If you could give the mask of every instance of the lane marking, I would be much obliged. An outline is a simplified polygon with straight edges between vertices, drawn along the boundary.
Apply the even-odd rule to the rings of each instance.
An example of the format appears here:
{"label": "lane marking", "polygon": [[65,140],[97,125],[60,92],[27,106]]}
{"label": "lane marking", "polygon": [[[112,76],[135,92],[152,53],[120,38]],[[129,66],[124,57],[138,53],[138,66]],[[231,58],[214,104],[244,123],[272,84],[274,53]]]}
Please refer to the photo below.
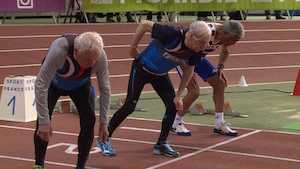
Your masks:
{"label": "lane marking", "polygon": [[[59,143],[58,143],[47,146],[47,150],[50,149],[60,147],[68,147],[64,152],[68,154],[72,154],[77,155],[78,153],[78,148],[77,150],[78,145],[76,144],[61,142]],[[95,147],[91,147],[90,152],[89,150],[89,154],[95,154],[101,152],[101,149],[97,146]]]}
{"label": "lane marking", "polygon": [[49,48],[34,48],[30,49],[18,49],[4,50],[0,50],[0,53],[17,52],[26,52],[41,51],[48,51]]}
{"label": "lane marking", "polygon": [[[10,39],[27,38],[48,38],[59,37],[62,35],[14,35],[10,36],[0,36],[0,39]],[[252,30],[245,30],[245,32],[280,32],[284,31],[288,32],[293,31],[300,31],[300,29],[254,29]],[[133,33],[124,33],[120,32],[118,33],[101,33],[101,36],[131,36],[135,34]],[[151,34],[147,32],[146,34]],[[49,25],[44,25],[47,26]]]}
{"label": "lane marking", "polygon": [[151,132],[160,133],[161,130],[151,129],[143,128],[129,127],[128,127],[123,126],[119,128],[122,129],[129,130],[138,131],[142,131]]}
{"label": "lane marking", "polygon": [[[190,146],[186,146],[180,145],[170,144],[170,146],[179,148],[183,148],[197,150],[196,152],[190,153],[179,157],[173,160],[168,161],[164,163],[159,164],[160,166],[162,165],[166,165],[170,163],[175,162],[174,160],[178,159],[182,159],[195,155],[204,151],[210,151],[223,153],[240,155],[254,157],[272,159],[285,161],[294,162],[300,162],[300,160],[298,159],[284,158],[280,157],[270,156],[255,154],[251,154],[245,153],[235,152],[220,150],[214,150],[213,148],[226,144],[257,133],[262,132],[269,132],[279,134],[283,134],[300,135],[300,133],[281,132],[275,131],[258,130],[248,129],[243,129],[253,131],[248,133],[231,139],[205,148],[194,147]],[[132,143],[151,144],[152,146],[156,142],[137,140],[126,139],[120,138],[112,138],[113,140],[120,141],[124,141]],[[0,125],[0,128],[16,129],[19,130],[33,131],[36,129],[31,128],[12,126],[4,125]],[[120,129],[131,130],[144,131],[157,132],[157,130],[153,129],[140,128],[130,127],[120,127]],[[55,131],[52,132],[54,133],[63,135],[74,136],[78,137],[78,134],[74,133]],[[148,121],[160,122],[160,120],[155,120],[139,118],[135,118],[129,117],[129,119]],[[192,125],[203,126],[210,126],[208,125],[204,125],[200,124],[188,123]],[[155,166],[151,166],[154,167],[158,167],[156,164]],[[94,137],[97,138],[97,136]]]}
{"label": "lane marking", "polygon": [[[56,38],[61,36],[63,35],[14,35],[10,36],[0,36],[0,39],[14,39],[29,38],[54,38],[52,37]],[[136,33],[101,33],[101,36],[132,36]],[[146,34],[151,34],[147,32]]]}
{"label": "lane marking", "polygon": [[[262,155],[258,154],[253,154],[236,152],[221,150],[214,150],[213,148],[232,142],[251,135],[261,132],[269,132],[283,134],[294,134],[299,135],[300,133],[288,133],[272,131],[259,130],[255,130],[253,131],[248,133],[231,139],[205,148],[194,147],[190,146],[186,146],[180,145],[170,144],[170,146],[179,148],[183,148],[196,150],[195,152],[187,154],[183,156],[178,157],[174,159],[148,168],[150,169],[160,167],[174,162],[183,159],[187,158],[205,151],[209,151],[222,153],[238,155],[253,157],[262,158],[285,161],[294,162],[300,163],[299,159],[286,158],[273,156]],[[156,143],[154,142],[138,140],[135,140],[119,138],[112,138],[113,140],[130,142],[131,143],[150,144],[152,145]],[[120,129],[129,130],[140,131],[159,132],[159,130],[142,128],[130,127],[120,127]],[[0,125],[0,127],[4,128],[15,129],[31,131],[34,131],[35,129],[23,127],[10,126],[4,125]],[[28,159],[16,157],[8,156],[1,156],[0,154],[0,158],[4,158],[15,159],[25,161],[35,161],[32,159]],[[63,135],[73,136],[77,136],[79,135],[74,133],[62,132],[54,131],[55,133]],[[159,122],[159,120],[139,119],[136,120],[140,120],[153,121]],[[46,162],[49,164],[55,164],[60,165],[60,163],[52,162]],[[195,125],[203,126],[207,126],[208,125],[194,124]],[[130,118],[132,119],[136,119],[137,118]],[[96,135],[95,138],[97,137]],[[72,164],[67,164],[70,165]]]}
{"label": "lane marking", "polygon": [[[224,70],[229,71],[233,71],[250,70],[256,70],[273,69],[283,69],[292,68],[296,68],[300,67],[300,65],[290,65],[288,66],[275,66],[259,67],[253,67],[237,68],[225,68]],[[118,75],[109,75],[109,78],[117,78],[128,77],[131,75],[129,74],[120,74]],[[169,71],[169,74],[177,74],[177,71]],[[259,84],[266,84],[281,83],[279,82],[275,82],[271,83],[256,83]],[[92,76],[91,79],[95,79],[97,78],[96,76]],[[0,84],[0,87],[3,87],[4,84]],[[0,66],[0,70],[2,67],[3,66]],[[283,82],[286,83],[288,82]],[[7,65],[6,67],[8,67]]]}
{"label": "lane marking", "polygon": [[[291,39],[287,40],[265,40],[247,41],[238,41],[237,43],[245,44],[250,43],[271,43],[294,42],[299,42],[300,40],[300,39]],[[41,51],[48,51],[49,48],[33,48],[27,49],[27,48],[25,49],[6,49],[0,50],[0,53],[15,52],[24,52]],[[129,45],[107,45],[103,47],[106,48],[128,48],[131,46]],[[145,47],[149,45],[147,44],[140,44],[137,46],[141,47]]]}
{"label": "lane marking", "polygon": [[[300,51],[287,51],[285,52],[270,52],[252,53],[244,53],[230,54],[231,58],[233,56],[252,56],[269,55],[277,55],[294,54],[300,54]],[[6,65],[0,66],[0,69],[7,68],[15,68],[30,67],[34,67],[41,66],[41,64],[24,64],[20,65]],[[133,61],[133,58],[125,58],[123,59],[108,59],[108,62],[120,62],[129,61]],[[205,57],[219,57],[219,54],[214,54],[212,55],[208,55]]]}
{"label": "lane marking", "polygon": [[300,160],[296,159],[285,158],[281,157],[269,156],[266,155],[252,154],[247,153],[233,152],[221,150],[212,150],[210,151],[216,152],[230,154],[245,156],[253,157],[262,158],[270,159],[275,160],[287,161],[291,162],[295,162],[300,163]]}
{"label": "lane marking", "polygon": [[277,32],[288,31],[300,31],[300,29],[256,29],[254,30],[245,30],[245,32],[276,32],[279,31]]}
{"label": "lane marking", "polygon": [[148,169],[153,169],[161,167],[178,161],[183,160],[189,157],[196,155],[205,151],[211,150],[212,149],[229,143],[254,134],[261,132],[261,130],[258,130],[251,132],[228,140],[218,143],[213,145],[191,153],[185,154],[187,155],[180,156],[171,160],[158,164],[147,168]]}
{"label": "lane marking", "polygon": [[236,43],[274,43],[289,42],[299,42],[300,40],[300,39],[290,39],[286,40],[287,39],[283,40],[264,40],[250,41],[239,41]]}
{"label": "lane marking", "polygon": [[[12,156],[8,156],[2,155],[0,153],[0,158],[6,159],[17,160],[22,161],[33,162],[34,164],[35,160],[33,159],[25,158]],[[76,165],[72,164],[63,163],[48,161],[44,161],[45,164],[49,164],[53,165],[62,166],[76,168]],[[87,166],[84,168],[91,169],[101,169],[99,168],[87,167]]]}

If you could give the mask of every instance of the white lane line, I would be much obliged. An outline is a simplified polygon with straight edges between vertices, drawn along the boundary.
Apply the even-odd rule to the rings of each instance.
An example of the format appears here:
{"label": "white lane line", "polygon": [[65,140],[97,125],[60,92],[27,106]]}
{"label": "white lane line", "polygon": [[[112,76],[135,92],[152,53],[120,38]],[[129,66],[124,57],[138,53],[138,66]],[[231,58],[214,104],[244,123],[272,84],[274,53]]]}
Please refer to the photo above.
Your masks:
{"label": "white lane line", "polygon": [[[11,36],[0,36],[0,39],[10,39],[27,38],[48,38],[59,37],[63,35],[13,35]],[[245,32],[280,32],[287,31],[285,32],[296,31],[300,31],[300,29],[254,29],[252,30],[245,30]],[[135,34],[133,33],[124,33],[120,32],[118,33],[101,33],[101,36],[131,36]],[[147,32],[146,34],[151,34]],[[49,25],[45,25],[43,26],[47,26]]]}
{"label": "white lane line", "polygon": [[245,156],[253,157],[262,158],[270,159],[275,160],[287,161],[291,162],[295,162],[300,163],[300,160],[298,159],[293,159],[280,157],[268,156],[266,155],[252,154],[247,153],[233,152],[221,150],[209,150],[211,151],[221,153],[231,154]]}
{"label": "white lane line", "polygon": [[275,32],[290,31],[300,31],[300,29],[256,29],[254,30],[245,30],[245,32]]}
{"label": "white lane line", "polygon": [[20,65],[10,65],[0,66],[0,69],[9,68],[15,68],[30,67],[38,67],[42,65],[40,64],[24,64]]}
{"label": "white lane line", "polygon": [[249,41],[239,41],[236,43],[274,43],[289,42],[299,42],[300,40],[300,39],[290,39],[286,40],[287,39],[283,40],[263,40]]}
{"label": "white lane line", "polygon": [[[288,52],[271,52],[253,53],[246,53],[230,54],[231,57],[236,56],[252,56],[269,55],[278,55],[295,54],[300,54],[300,51],[290,51]],[[13,68],[30,67],[34,67],[41,66],[41,64],[25,64],[21,65],[10,65],[0,66],[0,69],[7,68]],[[123,59],[108,59],[108,62],[118,62],[131,61],[134,59],[132,58],[125,58]],[[219,54],[215,54],[213,55],[208,55],[205,57],[219,57]],[[294,66],[299,66],[297,65],[296,65]],[[292,64],[291,66],[293,66]]]}
{"label": "white lane line", "polygon": [[[246,41],[238,41],[237,43],[245,44],[250,43],[280,43],[295,42],[299,42],[300,40],[300,39],[295,39],[281,40],[277,40],[273,39],[275,40],[264,40]],[[0,53],[15,52],[23,52],[40,51],[46,51],[50,48],[33,48],[31,49],[10,49],[0,50]],[[128,48],[131,46],[129,45],[107,45],[103,47],[106,48]],[[148,46],[148,44],[140,44],[137,46],[142,47]]]}
{"label": "white lane line", "polygon": [[31,38],[46,38],[59,37],[63,35],[19,35],[21,36],[15,35],[17,36],[0,36],[0,39],[16,39]]}
{"label": "white lane line", "polygon": [[[54,38],[52,37],[56,38],[61,36],[63,35],[18,35],[20,36],[16,35],[17,36],[12,35],[14,36],[0,36],[0,39],[12,39],[27,38]],[[133,33],[104,33],[102,34],[101,32],[101,36],[131,36],[135,34]],[[147,32],[146,34],[151,34]]]}
{"label": "white lane line", "polygon": [[122,126],[124,127],[120,127],[120,129],[132,130],[136,131],[140,131],[153,132],[160,133],[161,130],[152,129],[144,128],[129,127]]}
{"label": "white lane line", "polygon": [[[205,148],[194,147],[190,146],[185,146],[181,145],[169,144],[173,147],[183,148],[197,150],[196,152],[188,154],[184,156],[178,157],[180,158],[184,157],[187,158],[186,156],[190,157],[191,156],[196,154],[194,153],[200,153],[204,151],[210,151],[223,153],[240,155],[247,156],[262,158],[272,159],[285,161],[296,162],[300,162],[300,160],[296,159],[278,157],[255,154],[251,154],[245,153],[235,152],[220,150],[214,150],[213,148],[223,145],[248,136],[259,132],[268,132],[280,134],[286,134],[299,135],[300,133],[281,132],[273,131],[260,130],[256,130],[238,137],[219,143]],[[150,144],[152,145],[156,143],[154,142],[145,141],[139,140],[135,140],[119,138],[111,138],[114,140],[120,141],[124,141],[132,143]],[[19,130],[33,131],[36,129],[30,128],[13,126],[5,125],[0,125],[0,128],[16,129]],[[131,127],[120,127],[120,129],[128,130],[143,131],[158,132],[158,130],[152,129],[139,128]],[[78,134],[74,133],[55,131],[53,131],[54,133],[64,135],[73,136],[78,137]],[[160,120],[158,120],[144,119],[128,117],[130,119],[140,120],[145,121],[149,121],[160,122]],[[207,126],[207,125],[188,123],[191,125],[203,126]],[[244,129],[247,130],[253,130],[251,129]],[[244,128],[240,128],[238,129],[242,129]],[[97,136],[94,137],[97,138]]]}
{"label": "white lane line", "polygon": [[257,70],[262,69],[260,70],[265,69],[282,69],[291,68],[295,68],[300,67],[300,65],[290,65],[286,66],[274,66],[258,67],[254,67],[238,68],[226,68],[223,70],[229,71],[244,70]]}
{"label": "white lane line", "polygon": [[15,52],[25,52],[40,51],[46,51],[50,48],[33,48],[31,49],[12,49],[4,50],[0,50],[0,53],[4,53]]}
{"label": "white lane line", "polygon": [[189,157],[196,155],[205,151],[207,151],[220,146],[234,141],[238,140],[242,138],[244,138],[251,135],[261,132],[261,130],[258,130],[245,134],[244,135],[233,138],[219,143],[202,149],[182,156],[180,156],[171,160],[155,165],[147,168],[148,169],[153,169],[161,167],[178,161],[183,160]]}
{"label": "white lane line", "polygon": [[[36,161],[33,159],[19,157],[11,156],[0,155],[0,158],[7,159],[15,160],[24,161],[30,162],[34,163]],[[62,166],[75,168],[77,166],[73,164],[62,163],[49,161],[46,161],[43,163],[48,164],[59,166]],[[84,168],[91,169],[101,169],[99,168],[87,167],[87,166]]]}
{"label": "white lane line", "polygon": [[[292,162],[296,162],[300,163],[300,160],[294,159],[285,158],[277,157],[262,155],[253,154],[236,152],[226,151],[221,150],[217,150],[211,149],[216,147],[230,142],[234,141],[236,140],[229,140],[225,142],[223,142],[209,147],[213,147],[211,148],[208,147],[203,149],[202,148],[187,146],[181,146],[169,144],[173,147],[181,148],[192,149],[199,150],[195,152],[187,155],[187,157],[183,156],[185,157],[183,159],[199,153],[205,151],[211,151],[215,152],[231,154],[238,155],[254,157],[271,159],[276,160],[288,161]],[[130,130],[137,131],[150,132],[154,132],[158,133],[161,131],[159,130],[149,129],[145,128],[127,127],[120,127],[120,129]],[[260,130],[249,133],[248,136],[262,131]],[[117,139],[120,141],[126,141],[128,140],[122,139]],[[161,167],[160,163],[157,167]],[[150,169],[152,169],[153,166],[149,168]],[[141,142],[135,142],[138,143],[143,143]],[[156,143],[151,143],[153,144],[155,144]],[[155,166],[153,169],[156,168]],[[150,143],[152,142],[148,142]]]}

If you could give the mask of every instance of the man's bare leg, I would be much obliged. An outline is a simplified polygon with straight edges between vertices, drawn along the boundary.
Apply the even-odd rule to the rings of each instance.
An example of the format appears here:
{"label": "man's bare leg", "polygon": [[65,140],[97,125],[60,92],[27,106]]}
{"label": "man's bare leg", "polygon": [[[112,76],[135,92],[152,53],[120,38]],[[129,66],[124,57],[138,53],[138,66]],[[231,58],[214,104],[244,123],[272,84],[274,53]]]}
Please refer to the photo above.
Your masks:
{"label": "man's bare leg", "polygon": [[224,81],[221,80],[219,76],[214,76],[212,77],[207,79],[207,81],[213,88],[213,100],[215,104],[215,124],[214,133],[218,134],[222,132],[223,133],[230,136],[234,136],[238,135],[238,132],[230,129],[227,125],[224,119],[224,114],[223,110],[224,110],[225,93],[225,89],[226,85],[225,85]]}
{"label": "man's bare leg", "polygon": [[183,120],[184,115],[185,115],[194,101],[198,98],[200,94],[198,85],[197,84],[194,80],[191,80],[191,81],[187,87],[188,93],[187,91],[187,95],[183,98],[183,110],[181,113],[177,113],[174,121],[172,127],[171,132],[178,134],[178,135],[189,136],[191,135],[191,132],[184,127]]}

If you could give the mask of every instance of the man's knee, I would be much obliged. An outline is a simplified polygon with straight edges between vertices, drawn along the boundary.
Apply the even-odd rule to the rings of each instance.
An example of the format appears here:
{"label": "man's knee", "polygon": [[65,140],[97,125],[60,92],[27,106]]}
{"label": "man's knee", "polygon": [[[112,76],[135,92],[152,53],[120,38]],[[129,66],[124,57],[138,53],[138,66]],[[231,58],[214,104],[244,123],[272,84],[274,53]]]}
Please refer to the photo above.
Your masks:
{"label": "man's knee", "polygon": [[199,87],[195,84],[190,84],[187,86],[188,92],[187,94],[190,98],[194,99],[194,100],[198,98],[200,94]]}
{"label": "man's knee", "polygon": [[212,77],[208,79],[207,80],[208,83],[213,87],[214,91],[223,92],[225,91],[225,87],[226,87],[225,81],[218,77],[219,76],[216,76]]}

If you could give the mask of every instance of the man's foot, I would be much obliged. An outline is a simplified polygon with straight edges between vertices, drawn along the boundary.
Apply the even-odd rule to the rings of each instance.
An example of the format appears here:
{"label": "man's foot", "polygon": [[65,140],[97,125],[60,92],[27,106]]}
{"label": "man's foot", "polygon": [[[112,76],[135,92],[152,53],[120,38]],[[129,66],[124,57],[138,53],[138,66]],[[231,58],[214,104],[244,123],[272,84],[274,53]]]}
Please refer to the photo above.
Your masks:
{"label": "man's foot", "polygon": [[35,166],[31,169],[44,169],[44,167],[40,165],[33,165]]}
{"label": "man's foot", "polygon": [[266,20],[270,20],[270,15],[267,15],[266,18]]}
{"label": "man's foot", "polygon": [[229,125],[231,124],[227,123],[225,122],[226,121],[222,122],[220,127],[216,128],[215,126],[214,131],[215,134],[219,134],[223,133],[229,136],[237,136],[238,134],[238,132],[234,130],[231,130],[227,125],[227,124]]}
{"label": "man's foot", "polygon": [[175,157],[179,156],[179,152],[176,151],[172,149],[169,145],[167,141],[166,141],[162,142],[162,143],[158,145],[157,143],[155,144],[153,152],[155,153],[153,154],[160,155],[165,155],[169,157]]}
{"label": "man's foot", "polygon": [[97,145],[101,150],[102,154],[105,156],[111,156],[116,155],[116,152],[115,151],[111,145],[111,137],[108,137],[107,141],[103,142],[99,142],[97,139]]}
{"label": "man's foot", "polygon": [[191,136],[191,132],[190,131],[186,129],[183,123],[179,123],[174,129],[172,126],[171,131],[172,133],[184,136]]}

